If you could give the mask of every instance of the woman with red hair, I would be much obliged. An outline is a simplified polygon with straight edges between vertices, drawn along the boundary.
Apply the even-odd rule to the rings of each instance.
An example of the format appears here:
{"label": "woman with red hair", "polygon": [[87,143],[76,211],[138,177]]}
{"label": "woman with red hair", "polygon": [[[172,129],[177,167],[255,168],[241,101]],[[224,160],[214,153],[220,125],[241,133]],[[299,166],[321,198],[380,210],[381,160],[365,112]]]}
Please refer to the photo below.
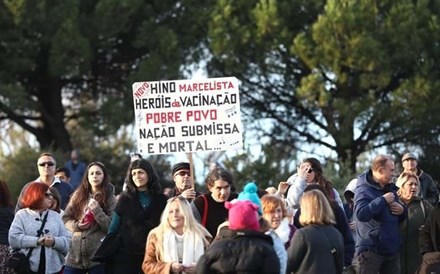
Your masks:
{"label": "woman with red hair", "polygon": [[297,228],[291,223],[291,216],[289,216],[284,200],[280,196],[267,194],[261,198],[263,213],[262,217],[268,222],[271,228],[283,242],[286,250],[290,247],[290,242]]}
{"label": "woman with red hair", "polygon": [[[9,230],[9,240],[10,246],[14,249],[18,249],[25,255],[31,252],[29,260],[32,273],[59,273],[64,265],[64,257],[69,249],[71,235],[65,227],[58,213],[49,209],[52,203],[52,194],[46,184],[37,182],[31,182],[22,195],[21,204],[24,206],[16,214]],[[40,230],[43,221],[46,221],[41,232]]]}

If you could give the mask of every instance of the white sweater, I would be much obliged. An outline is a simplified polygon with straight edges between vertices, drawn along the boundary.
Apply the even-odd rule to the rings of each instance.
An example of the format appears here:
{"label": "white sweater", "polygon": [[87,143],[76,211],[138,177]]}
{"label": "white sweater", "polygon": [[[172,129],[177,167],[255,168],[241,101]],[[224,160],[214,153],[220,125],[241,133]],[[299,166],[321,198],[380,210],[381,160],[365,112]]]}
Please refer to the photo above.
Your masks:
{"label": "white sweater", "polygon": [[64,258],[68,251],[71,238],[71,234],[67,230],[62,221],[60,216],[57,212],[50,210],[46,210],[40,215],[39,211],[24,208],[17,211],[9,231],[9,244],[15,250],[20,249],[22,253],[27,254],[30,248],[34,247],[30,259],[30,267],[33,272],[37,272],[40,258],[41,246],[37,246],[37,232],[40,228],[46,212],[48,212],[47,221],[43,229],[45,235],[49,235],[54,237],[55,243],[53,247],[45,247],[46,263],[46,274],[59,272],[64,264]]}
{"label": "white sweater", "polygon": [[[295,174],[288,178],[287,182],[291,185],[288,191],[286,199],[287,205],[295,210],[299,209],[299,201],[306,187],[306,183],[305,179],[300,177]],[[342,209],[343,209],[343,203],[339,194],[337,190],[333,188],[334,196],[335,196],[335,200]]]}

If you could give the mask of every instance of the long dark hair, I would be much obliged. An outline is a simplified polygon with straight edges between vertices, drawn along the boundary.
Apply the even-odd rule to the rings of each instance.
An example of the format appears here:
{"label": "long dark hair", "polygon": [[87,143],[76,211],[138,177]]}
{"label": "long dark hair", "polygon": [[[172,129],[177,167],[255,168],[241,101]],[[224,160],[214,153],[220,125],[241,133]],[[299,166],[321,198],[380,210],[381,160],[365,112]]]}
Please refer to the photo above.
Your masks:
{"label": "long dark hair", "polygon": [[5,181],[1,180],[0,181],[0,207],[13,207],[12,198],[12,197],[7,184]]}
{"label": "long dark hair", "polygon": [[307,158],[302,162],[308,163],[310,164],[312,168],[315,173],[315,180],[319,185],[325,189],[327,196],[333,199],[334,195],[332,182],[327,179],[323,174],[323,170],[320,161],[315,158]]}
{"label": "long dark hair", "polygon": [[144,159],[139,159],[132,162],[129,166],[127,171],[125,180],[127,188],[126,190],[128,194],[133,196],[137,194],[137,188],[132,178],[131,172],[135,169],[141,169],[145,170],[148,175],[147,189],[149,193],[156,194],[161,193],[161,186],[159,182],[159,178],[153,166],[148,160]]}
{"label": "long dark hair", "polygon": [[77,190],[73,193],[69,203],[69,206],[71,203],[73,210],[73,215],[75,219],[80,220],[84,212],[84,208],[88,203],[90,194],[92,193],[92,189],[91,185],[88,180],[88,175],[89,169],[93,166],[97,166],[101,168],[104,174],[103,180],[100,186],[99,185],[99,190],[96,194],[100,193],[102,195],[96,195],[92,198],[95,198],[105,213],[108,213],[107,204],[108,195],[112,195],[112,190],[113,188],[110,183],[108,173],[103,163],[99,162],[91,162],[87,167],[81,182]]}
{"label": "long dark hair", "polygon": [[307,185],[304,190],[304,193],[313,190],[318,190],[322,192],[327,200],[329,201],[330,205],[332,208],[333,209],[338,206],[339,206],[337,202],[333,199],[330,196],[325,189],[325,188],[318,184],[309,184],[311,185]]}

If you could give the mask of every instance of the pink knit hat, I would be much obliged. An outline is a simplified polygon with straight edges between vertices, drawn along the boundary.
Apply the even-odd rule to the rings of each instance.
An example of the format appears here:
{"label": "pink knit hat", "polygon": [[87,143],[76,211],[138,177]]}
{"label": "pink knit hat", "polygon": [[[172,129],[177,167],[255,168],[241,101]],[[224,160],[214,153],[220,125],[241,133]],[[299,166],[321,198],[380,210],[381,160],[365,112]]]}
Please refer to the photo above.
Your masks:
{"label": "pink knit hat", "polygon": [[258,206],[248,200],[241,200],[243,201],[225,202],[225,206],[229,211],[228,217],[229,225],[230,230],[251,230],[258,231],[260,230],[258,210]]}

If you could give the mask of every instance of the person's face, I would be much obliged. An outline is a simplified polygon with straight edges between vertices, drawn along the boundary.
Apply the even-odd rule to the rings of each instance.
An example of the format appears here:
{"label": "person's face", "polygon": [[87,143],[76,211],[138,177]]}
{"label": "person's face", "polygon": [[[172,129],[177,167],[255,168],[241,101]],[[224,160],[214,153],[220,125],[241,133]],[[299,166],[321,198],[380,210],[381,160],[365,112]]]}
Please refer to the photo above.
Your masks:
{"label": "person's face", "polygon": [[50,156],[43,156],[38,159],[37,163],[39,174],[42,177],[50,177],[55,175],[56,165],[55,160]]}
{"label": "person's face", "polygon": [[59,172],[54,175],[59,178],[62,181],[68,183],[70,182],[70,178],[67,177],[65,173],[66,172]]}
{"label": "person's face", "polygon": [[50,209],[54,210],[56,209],[58,205],[58,201],[56,199],[52,197],[52,201],[51,204]]}
{"label": "person's face", "polygon": [[395,165],[393,161],[390,160],[389,159],[384,167],[380,167],[380,171],[381,177],[380,179],[381,183],[386,184],[388,184],[392,182],[393,180],[395,169]]}
{"label": "person's face", "polygon": [[283,218],[283,214],[281,206],[279,206],[274,209],[274,210],[266,212],[263,212],[263,213],[262,217],[269,223],[272,229],[277,229],[281,223],[281,222]]}
{"label": "person's face", "polygon": [[408,159],[404,161],[403,160],[402,165],[405,171],[415,171],[417,167],[417,161],[414,159]]}
{"label": "person's face", "polygon": [[228,182],[220,179],[215,181],[213,185],[209,187],[209,191],[211,192],[211,195],[216,202],[225,202],[229,198],[231,190]]}
{"label": "person's face", "polygon": [[310,184],[316,181],[316,174],[313,168],[310,163],[306,162],[304,162],[303,165],[306,171],[307,169],[308,171],[306,177],[306,183]]}
{"label": "person's face", "polygon": [[43,209],[46,209],[51,208],[54,198],[53,200],[53,194],[49,191],[51,190],[47,190],[45,194],[45,195],[43,203]]}
{"label": "person's face", "polygon": [[135,184],[137,188],[146,187],[149,179],[149,177],[147,173],[144,169],[139,168],[137,169],[133,169],[131,172],[132,179]]}
{"label": "person's face", "polygon": [[92,187],[96,187],[101,185],[104,178],[104,172],[101,167],[97,165],[94,165],[90,167],[88,171],[88,180]]}
{"label": "person's face", "polygon": [[176,172],[175,173],[173,177],[176,187],[181,191],[191,188],[192,184],[192,178],[189,170],[185,169],[181,169]]}
{"label": "person's face", "polygon": [[407,182],[403,184],[403,185],[400,190],[400,193],[402,198],[407,200],[411,200],[415,197],[417,196],[419,185],[416,179],[411,177],[412,178],[409,178]]}
{"label": "person's face", "polygon": [[173,201],[170,205],[168,215],[168,221],[170,225],[173,229],[176,229],[183,228],[184,224],[184,217],[181,213],[180,207],[177,201]]}
{"label": "person's face", "polygon": [[71,153],[71,160],[73,161],[77,161],[78,159],[78,154],[76,150],[73,150]]}

